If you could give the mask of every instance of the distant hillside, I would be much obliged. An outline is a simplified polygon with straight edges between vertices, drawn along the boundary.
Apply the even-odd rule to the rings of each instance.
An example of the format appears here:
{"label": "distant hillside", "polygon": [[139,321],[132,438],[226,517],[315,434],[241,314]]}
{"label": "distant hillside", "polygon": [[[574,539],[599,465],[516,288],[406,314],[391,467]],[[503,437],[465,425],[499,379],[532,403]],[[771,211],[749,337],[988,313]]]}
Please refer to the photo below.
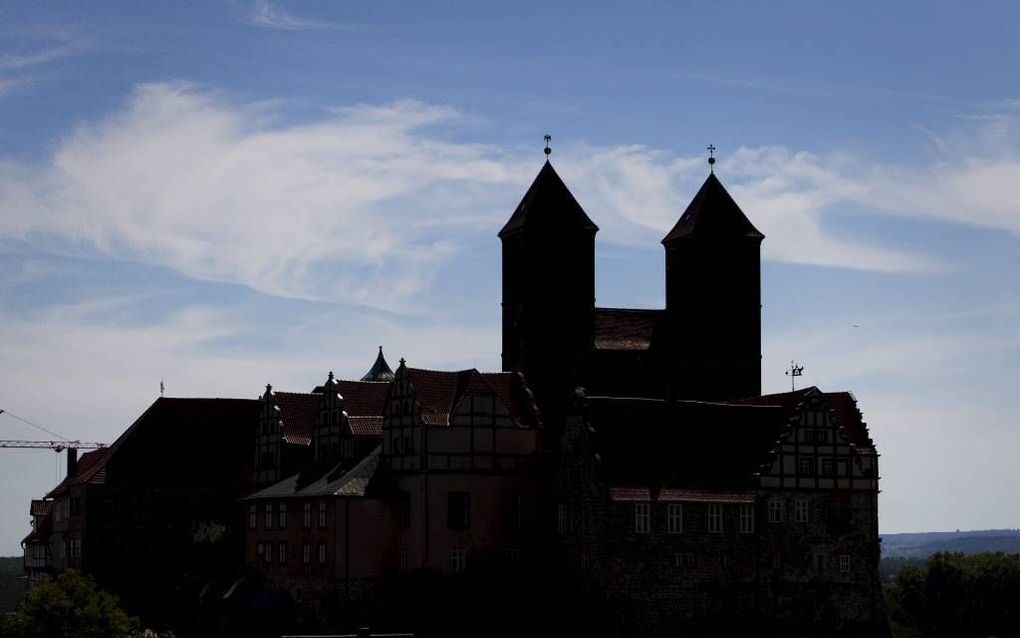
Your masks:
{"label": "distant hillside", "polygon": [[882,535],[882,558],[924,558],[938,552],[956,552],[968,554],[984,552],[993,552],[1020,553],[1020,530],[1008,529],[1004,530],[987,530],[893,534]]}
{"label": "distant hillside", "polygon": [[13,610],[20,599],[24,590],[23,569],[23,557],[0,557],[0,613]]}

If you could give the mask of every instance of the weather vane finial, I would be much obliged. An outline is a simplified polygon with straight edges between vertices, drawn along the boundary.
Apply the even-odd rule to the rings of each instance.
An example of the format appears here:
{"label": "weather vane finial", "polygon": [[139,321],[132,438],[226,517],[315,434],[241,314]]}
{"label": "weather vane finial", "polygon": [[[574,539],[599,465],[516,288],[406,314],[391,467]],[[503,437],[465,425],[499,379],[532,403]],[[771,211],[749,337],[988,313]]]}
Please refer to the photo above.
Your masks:
{"label": "weather vane finial", "polygon": [[548,133],[544,137],[545,145],[544,152],[546,156],[549,156],[551,153],[550,143],[552,138]]}
{"label": "weather vane finial", "polygon": [[795,361],[791,361],[790,368],[784,373],[791,378],[791,391],[795,391],[795,378],[801,376],[803,372],[804,368],[803,366],[798,366]]}
{"label": "weather vane finial", "polygon": [[706,147],[710,154],[709,159],[708,157],[708,162],[710,166],[710,172],[714,172],[714,165],[716,161],[714,157],[714,152],[716,148],[712,143],[707,147]]}

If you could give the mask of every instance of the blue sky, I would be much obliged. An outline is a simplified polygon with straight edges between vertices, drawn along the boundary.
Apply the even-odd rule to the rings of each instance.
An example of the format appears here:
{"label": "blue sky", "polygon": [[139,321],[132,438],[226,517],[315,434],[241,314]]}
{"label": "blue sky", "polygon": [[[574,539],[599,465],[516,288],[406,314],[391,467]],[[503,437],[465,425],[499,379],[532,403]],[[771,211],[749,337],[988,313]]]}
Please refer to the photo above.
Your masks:
{"label": "blue sky", "polygon": [[[604,306],[662,306],[662,238],[706,177],[705,146],[718,147],[717,174],[763,233],[764,388],[781,392],[790,358],[805,365],[804,383],[856,393],[882,455],[881,525],[884,532],[1020,526],[1020,502],[1015,498],[1020,339],[1020,92],[1020,7],[1006,2],[969,7],[948,3],[564,3],[238,2],[144,3],[4,3],[0,13],[0,407],[71,437],[112,441],[156,396],[162,378],[170,396],[256,396],[266,382],[292,391],[312,388],[330,371],[357,378],[371,365],[376,345],[421,367],[495,369],[499,364],[499,229],[540,167],[543,133],[552,133],[554,165],[602,231],[598,234],[597,301]],[[12,554],[28,528],[27,502],[50,488],[58,471],[53,453],[10,450],[0,457],[0,553]],[[42,433],[0,415],[0,438],[34,438]]]}

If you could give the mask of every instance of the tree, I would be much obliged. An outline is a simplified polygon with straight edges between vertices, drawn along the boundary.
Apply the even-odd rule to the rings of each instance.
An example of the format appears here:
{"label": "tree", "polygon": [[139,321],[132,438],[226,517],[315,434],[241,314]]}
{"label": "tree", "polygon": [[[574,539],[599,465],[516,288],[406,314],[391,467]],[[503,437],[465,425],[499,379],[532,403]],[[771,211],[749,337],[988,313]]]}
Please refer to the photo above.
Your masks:
{"label": "tree", "polygon": [[68,571],[54,579],[46,578],[31,588],[15,611],[0,620],[0,638],[132,638],[139,635],[139,622],[121,609],[117,597],[98,588],[93,580],[73,571]]}

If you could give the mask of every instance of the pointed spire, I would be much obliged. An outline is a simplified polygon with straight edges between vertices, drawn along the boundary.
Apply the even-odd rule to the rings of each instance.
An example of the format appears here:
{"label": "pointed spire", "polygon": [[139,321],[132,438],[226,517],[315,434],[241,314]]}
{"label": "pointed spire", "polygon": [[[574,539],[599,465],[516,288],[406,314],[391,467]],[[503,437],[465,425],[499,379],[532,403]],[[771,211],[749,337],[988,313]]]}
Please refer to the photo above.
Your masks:
{"label": "pointed spire", "polygon": [[388,365],[384,356],[381,344],[378,349],[377,357],[372,367],[361,379],[361,381],[380,381],[385,382],[392,381],[394,377],[393,372]]}
{"label": "pointed spire", "polygon": [[597,232],[598,228],[587,215],[548,160],[547,160],[508,221],[498,234],[502,238],[536,223],[581,229]]}
{"label": "pointed spire", "polygon": [[689,236],[698,235],[745,237],[760,240],[765,237],[748,219],[712,171],[672,230],[663,238],[662,243],[668,245],[675,241]]}

